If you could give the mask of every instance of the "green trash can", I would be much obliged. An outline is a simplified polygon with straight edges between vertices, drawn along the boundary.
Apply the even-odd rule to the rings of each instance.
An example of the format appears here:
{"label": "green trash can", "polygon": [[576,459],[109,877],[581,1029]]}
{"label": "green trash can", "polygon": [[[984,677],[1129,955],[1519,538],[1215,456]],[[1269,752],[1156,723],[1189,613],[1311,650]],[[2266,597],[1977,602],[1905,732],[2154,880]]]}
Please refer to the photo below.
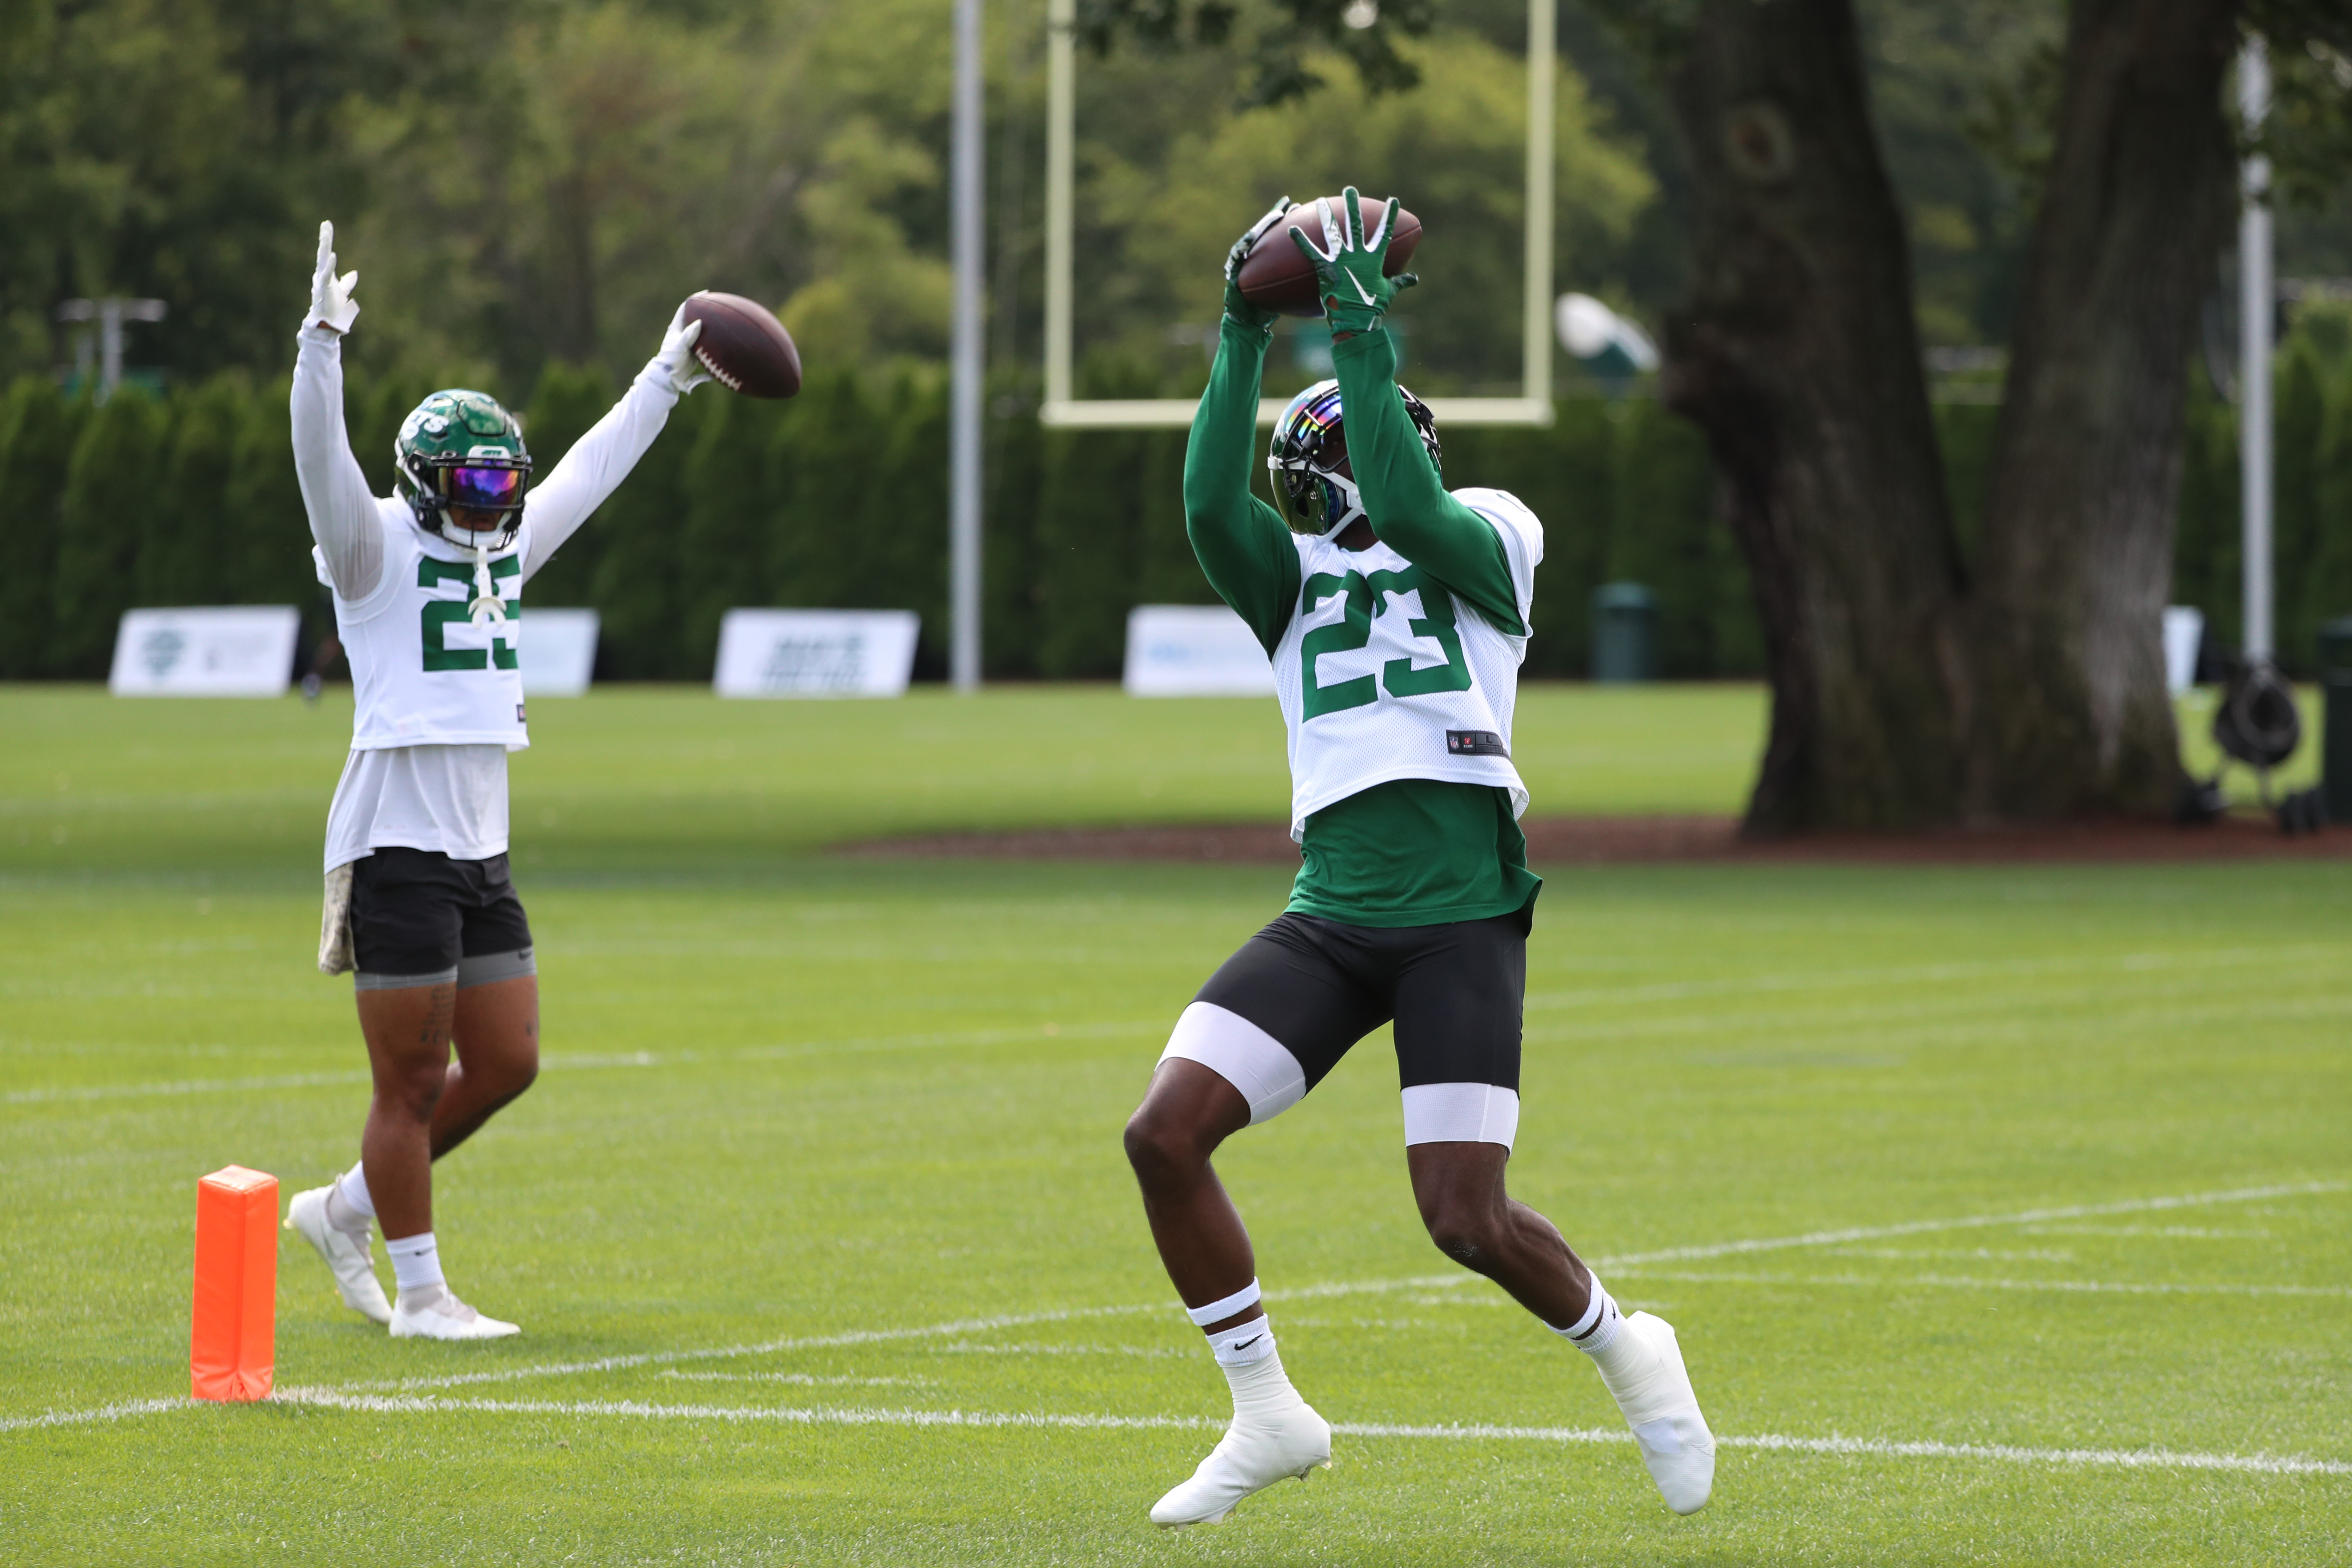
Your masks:
{"label": "green trash can", "polygon": [[2352,616],[2332,620],[2321,627],[2318,639],[2324,697],[2322,743],[2323,775],[2322,793],[2329,819],[2340,823],[2352,822]]}
{"label": "green trash can", "polygon": [[1657,678],[1657,606],[1655,597],[1643,584],[1614,582],[1599,586],[1592,595],[1592,679],[1600,683],[1648,682]]}

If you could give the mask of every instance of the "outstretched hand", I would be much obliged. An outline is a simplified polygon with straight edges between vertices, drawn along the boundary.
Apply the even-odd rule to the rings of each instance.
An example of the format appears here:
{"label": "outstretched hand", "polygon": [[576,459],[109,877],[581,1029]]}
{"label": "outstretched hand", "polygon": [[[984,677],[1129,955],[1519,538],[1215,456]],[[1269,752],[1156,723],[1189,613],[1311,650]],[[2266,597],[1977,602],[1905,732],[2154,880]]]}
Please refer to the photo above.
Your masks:
{"label": "outstretched hand", "polygon": [[698,386],[714,379],[692,351],[702,331],[702,321],[686,320],[686,305],[682,301],[666,331],[662,345],[652,363],[665,374],[673,389],[682,396],[691,393]]}
{"label": "outstretched hand", "polygon": [[1391,279],[1384,276],[1385,256],[1402,203],[1393,197],[1389,200],[1375,230],[1368,237],[1363,225],[1359,192],[1351,184],[1343,190],[1344,219],[1334,214],[1328,197],[1316,203],[1328,250],[1318,248],[1302,227],[1291,229],[1290,236],[1316,274],[1326,319],[1335,341],[1377,328],[1397,292],[1418,283],[1417,275],[1408,272]]}
{"label": "outstretched hand", "polygon": [[1240,324],[1269,332],[1278,317],[1278,313],[1249,301],[1239,288],[1239,275],[1251,252],[1265,236],[1283,220],[1291,206],[1287,195],[1284,195],[1230,247],[1224,268],[1225,283],[1223,314]]}
{"label": "outstretched hand", "polygon": [[320,226],[319,243],[310,312],[304,325],[321,325],[340,334],[349,331],[361,307],[351,299],[359,279],[355,270],[337,278],[332,222],[323,220]]}

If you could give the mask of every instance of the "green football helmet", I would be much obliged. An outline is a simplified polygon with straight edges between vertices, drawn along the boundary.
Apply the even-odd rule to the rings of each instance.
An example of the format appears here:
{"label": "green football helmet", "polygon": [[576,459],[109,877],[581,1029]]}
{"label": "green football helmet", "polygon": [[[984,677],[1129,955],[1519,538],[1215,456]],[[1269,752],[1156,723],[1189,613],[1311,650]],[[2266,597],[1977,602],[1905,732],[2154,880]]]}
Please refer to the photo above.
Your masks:
{"label": "green football helmet", "polygon": [[[520,422],[494,398],[475,390],[450,389],[433,393],[404,418],[395,440],[396,494],[411,507],[420,529],[470,550],[499,551],[511,543],[520,524],[526,486],[532,469]],[[454,507],[495,514],[497,521],[487,530],[463,527],[453,515]]]}

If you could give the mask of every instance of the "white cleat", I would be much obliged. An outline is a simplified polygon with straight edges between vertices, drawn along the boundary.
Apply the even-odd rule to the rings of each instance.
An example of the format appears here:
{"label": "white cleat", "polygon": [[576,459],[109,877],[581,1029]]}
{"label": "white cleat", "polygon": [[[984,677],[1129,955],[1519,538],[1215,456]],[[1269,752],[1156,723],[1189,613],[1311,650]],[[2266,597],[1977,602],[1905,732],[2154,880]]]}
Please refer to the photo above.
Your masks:
{"label": "white cleat", "polygon": [[390,1313],[389,1331],[392,1337],[457,1341],[497,1339],[520,1334],[519,1325],[490,1318],[462,1302],[445,1286],[436,1290],[401,1296]]}
{"label": "white cleat", "polygon": [[1287,1477],[1304,1480],[1314,1468],[1328,1467],[1331,1430],[1328,1422],[1302,1401],[1269,1423],[1254,1420],[1246,1425],[1238,1417],[1190,1478],[1165,1494],[1150,1510],[1152,1521],[1165,1528],[1222,1522],[1240,1500]]}
{"label": "white cleat", "polygon": [[1716,1444],[1701,1413],[1672,1326],[1651,1313],[1638,1310],[1623,1320],[1616,1342],[1606,1354],[1615,1370],[1601,1369],[1602,1378],[1632,1427],[1645,1463],[1669,1507],[1679,1515],[1694,1514],[1709,1501],[1714,1473]]}
{"label": "white cleat", "polygon": [[343,1303],[380,1325],[391,1322],[394,1313],[373,1269],[368,1231],[355,1236],[331,1224],[327,1215],[327,1199],[332,1186],[300,1191],[290,1200],[283,1228],[303,1236],[331,1268]]}

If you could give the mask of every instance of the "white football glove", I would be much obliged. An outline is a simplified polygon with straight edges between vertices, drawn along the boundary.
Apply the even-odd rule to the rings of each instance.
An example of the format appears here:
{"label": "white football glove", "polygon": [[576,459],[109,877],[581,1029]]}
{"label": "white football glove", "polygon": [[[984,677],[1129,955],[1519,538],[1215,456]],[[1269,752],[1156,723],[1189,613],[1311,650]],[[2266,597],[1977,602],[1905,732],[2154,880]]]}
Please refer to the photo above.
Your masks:
{"label": "white football glove", "polygon": [[310,312],[304,325],[321,325],[341,334],[349,331],[361,308],[351,298],[359,278],[355,270],[338,278],[335,273],[336,259],[331,222],[320,222],[319,246]]}
{"label": "white football glove", "polygon": [[682,302],[667,329],[660,349],[652,363],[682,397],[713,378],[692,351],[703,326],[699,321],[689,322],[685,320],[685,306]]}

